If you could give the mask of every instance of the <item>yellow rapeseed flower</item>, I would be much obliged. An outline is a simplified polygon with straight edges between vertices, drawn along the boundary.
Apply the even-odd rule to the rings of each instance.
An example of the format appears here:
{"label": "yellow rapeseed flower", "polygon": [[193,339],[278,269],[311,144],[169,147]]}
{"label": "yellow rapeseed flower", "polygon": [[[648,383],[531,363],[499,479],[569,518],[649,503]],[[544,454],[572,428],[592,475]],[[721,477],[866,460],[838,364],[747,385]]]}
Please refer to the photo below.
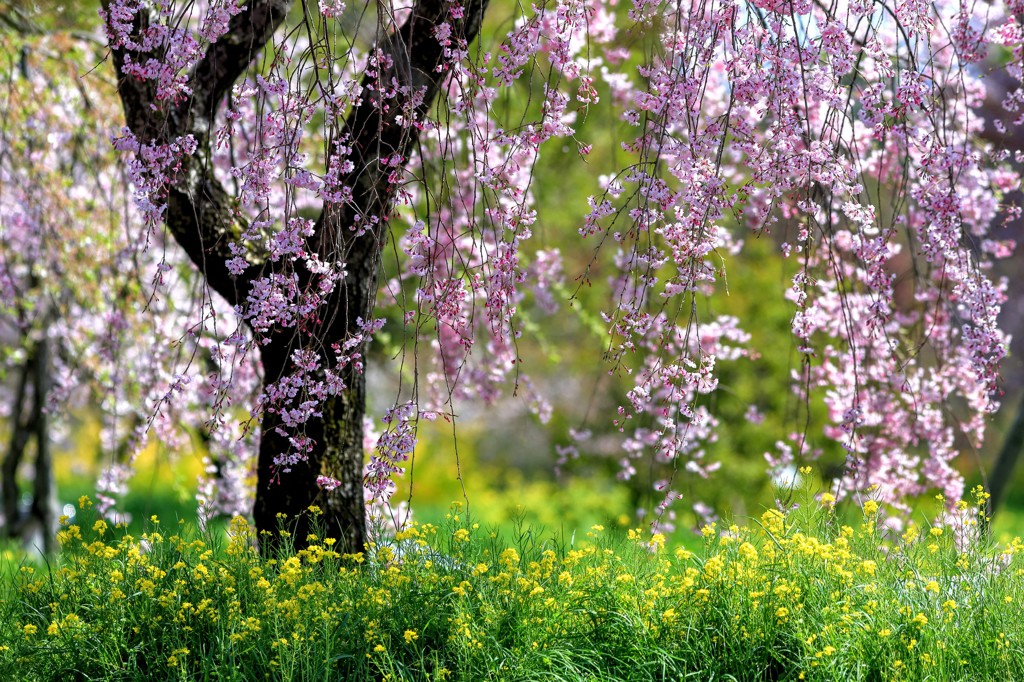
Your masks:
{"label": "yellow rapeseed flower", "polygon": [[401,542],[405,540],[419,537],[420,533],[415,524],[413,523],[395,534],[395,539],[397,542]]}
{"label": "yellow rapeseed flower", "polygon": [[776,509],[769,509],[761,515],[761,522],[764,528],[770,533],[775,535],[779,535],[783,534],[785,530],[784,525],[784,515]]}
{"label": "yellow rapeseed flower", "polygon": [[705,562],[704,567],[705,573],[710,576],[714,576],[721,572],[725,565],[724,561],[720,556],[716,555],[711,557]]}
{"label": "yellow rapeseed flower", "polygon": [[81,531],[78,525],[70,525],[64,530],[58,531],[57,536],[58,542],[62,545],[67,545],[73,540],[77,539],[80,540],[82,539]]}
{"label": "yellow rapeseed flower", "polygon": [[187,648],[174,649],[167,660],[167,665],[170,667],[177,667],[180,662],[179,657],[187,656],[191,651]]}
{"label": "yellow rapeseed flower", "polygon": [[519,565],[520,557],[516,550],[512,548],[507,548],[500,554],[500,563],[504,566],[510,568],[515,565]]}
{"label": "yellow rapeseed flower", "polygon": [[404,633],[403,637],[407,643],[411,643],[419,638],[417,632],[411,629],[407,629]]}

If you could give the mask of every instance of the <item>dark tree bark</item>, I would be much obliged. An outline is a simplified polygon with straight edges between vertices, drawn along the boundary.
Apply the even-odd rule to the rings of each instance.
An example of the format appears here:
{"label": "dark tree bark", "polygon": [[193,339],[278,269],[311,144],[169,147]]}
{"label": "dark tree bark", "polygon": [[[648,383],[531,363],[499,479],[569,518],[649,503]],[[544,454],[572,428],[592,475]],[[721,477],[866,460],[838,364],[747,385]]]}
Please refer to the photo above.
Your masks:
{"label": "dark tree bark", "polygon": [[47,557],[56,551],[57,509],[56,490],[48,428],[48,417],[45,407],[46,399],[50,389],[50,371],[49,342],[44,335],[37,343],[35,350],[34,377],[34,387],[32,409],[32,423],[33,433],[36,443],[36,457],[34,471],[32,500],[28,517],[39,524],[42,541],[42,550]]}
{"label": "dark tree bark", "polygon": [[17,480],[17,472],[23,458],[25,449],[30,439],[32,431],[29,426],[26,411],[30,378],[35,374],[32,370],[32,358],[30,357],[19,369],[18,383],[13,403],[11,422],[13,432],[0,472],[2,479],[2,500],[5,525],[4,531],[7,537],[16,537],[19,533],[19,490]]}
{"label": "dark tree bark", "polygon": [[[437,71],[445,56],[431,29],[443,20],[451,21],[453,35],[472,43],[479,31],[488,0],[468,0],[462,20],[451,20],[447,0],[418,0],[403,27],[379,41],[392,66],[378,75],[366,74],[363,85],[397,82],[424,93],[414,112],[393,101],[382,107],[368,95],[351,111],[340,134],[351,143],[353,169],[343,183],[353,190],[349,203],[324,205],[305,250],[328,262],[344,261],[347,275],[327,301],[319,320],[301,332],[327,363],[333,362],[331,347],[359,334],[358,319],[370,319],[378,282],[378,271],[395,189],[388,176],[394,168],[385,168],[379,160],[396,154],[406,160],[417,141],[417,128],[400,123],[398,116],[423,118],[436,99],[447,70]],[[232,257],[228,246],[241,233],[233,216],[231,196],[213,174],[210,162],[210,131],[217,112],[233,84],[247,69],[288,13],[292,0],[251,0],[231,22],[229,32],[208,50],[189,80],[195,96],[161,117],[153,116],[154,91],[149,83],[119,76],[119,91],[128,125],[140,141],[166,141],[190,132],[200,144],[169,190],[166,220],[168,229],[203,274],[210,286],[234,305],[243,305],[253,279],[283,266],[268,260],[262,263],[262,272],[231,277],[225,262]],[[254,516],[258,530],[268,532],[263,546],[271,552],[277,545],[279,525],[291,531],[297,546],[305,546],[310,517],[302,512],[315,503],[325,512],[318,520],[322,533],[337,538],[344,551],[362,551],[365,539],[365,509],[362,490],[363,436],[366,390],[365,377],[346,365],[341,375],[348,388],[322,405],[322,417],[307,422],[304,435],[316,442],[307,459],[285,474],[274,468],[274,457],[289,451],[288,437],[278,430],[278,416],[268,411],[263,418]],[[300,341],[293,330],[281,330],[260,347],[265,382],[272,382],[293,372],[292,352]],[[300,261],[288,265],[298,277],[300,290],[305,290],[315,278]],[[343,481],[341,487],[331,492],[320,490],[314,481],[321,474]],[[361,234],[353,229],[357,216],[377,216],[381,222]],[[120,75],[127,55],[115,48],[112,57]],[[146,18],[137,19],[136,31],[144,30]]]}
{"label": "dark tree bark", "polygon": [[[55,553],[56,511],[57,506],[45,403],[49,388],[49,345],[45,335],[31,344],[26,360],[20,369],[11,423],[13,432],[0,472],[5,536],[26,540],[38,534],[42,552],[47,555]],[[36,445],[33,466],[33,481],[29,507],[24,514],[20,508],[20,492],[17,483],[17,472],[24,459],[27,446],[33,441]]]}

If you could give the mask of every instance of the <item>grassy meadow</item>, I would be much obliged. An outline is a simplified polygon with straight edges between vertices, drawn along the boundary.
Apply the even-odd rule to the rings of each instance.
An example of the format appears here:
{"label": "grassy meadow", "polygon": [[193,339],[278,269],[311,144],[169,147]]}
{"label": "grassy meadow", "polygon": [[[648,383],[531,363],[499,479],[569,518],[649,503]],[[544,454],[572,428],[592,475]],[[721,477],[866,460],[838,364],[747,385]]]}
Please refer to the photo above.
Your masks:
{"label": "grassy meadow", "polygon": [[1024,624],[1018,615],[1024,595],[1024,541],[993,542],[983,532],[985,494],[979,490],[957,524],[919,521],[894,534],[883,522],[883,511],[870,498],[859,507],[836,509],[827,495],[816,499],[805,489],[799,506],[786,514],[773,509],[726,526],[707,526],[693,550],[639,530],[620,531],[598,525],[573,536],[541,536],[522,526],[500,531],[480,524],[456,503],[439,523],[415,523],[391,538],[381,533],[364,554],[338,555],[330,538],[316,538],[306,551],[267,558],[256,552],[254,530],[239,517],[226,528],[200,532],[193,523],[148,519],[141,534],[96,519],[87,496],[60,529],[61,556],[48,566],[6,563],[0,612],[0,679],[37,680],[1001,680],[1024,679]]}

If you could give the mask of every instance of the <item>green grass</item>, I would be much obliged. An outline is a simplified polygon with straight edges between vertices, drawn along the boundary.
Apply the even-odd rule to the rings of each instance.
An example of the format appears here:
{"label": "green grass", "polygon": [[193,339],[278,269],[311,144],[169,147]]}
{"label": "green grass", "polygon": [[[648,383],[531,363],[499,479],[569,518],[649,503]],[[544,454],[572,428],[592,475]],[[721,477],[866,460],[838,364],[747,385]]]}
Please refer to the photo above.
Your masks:
{"label": "green grass", "polygon": [[963,537],[977,530],[973,508],[963,529],[926,524],[886,538],[870,500],[846,525],[831,507],[809,499],[787,516],[770,510],[744,527],[708,528],[700,551],[666,547],[662,537],[609,531],[597,525],[582,537],[545,540],[522,528],[507,540],[480,527],[455,506],[443,523],[416,525],[358,555],[338,556],[329,540],[314,539],[308,551],[267,559],[256,553],[252,528],[237,518],[228,532],[199,533],[191,524],[153,522],[139,538],[90,520],[89,503],[59,533],[63,551],[48,571],[27,566],[8,570],[0,595],[0,680],[651,680],[702,679],[769,680],[979,680],[1024,678],[1024,627],[1018,613],[1024,594],[1024,543],[1017,539],[1004,546]]}

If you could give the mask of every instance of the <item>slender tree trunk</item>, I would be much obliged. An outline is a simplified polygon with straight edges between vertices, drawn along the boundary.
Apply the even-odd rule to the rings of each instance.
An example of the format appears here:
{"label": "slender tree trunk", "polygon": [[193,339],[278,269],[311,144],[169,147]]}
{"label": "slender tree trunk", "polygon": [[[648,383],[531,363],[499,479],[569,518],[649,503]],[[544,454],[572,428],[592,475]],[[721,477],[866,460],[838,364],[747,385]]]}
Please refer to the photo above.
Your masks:
{"label": "slender tree trunk", "polygon": [[[49,347],[47,338],[43,337],[32,345],[28,356],[20,371],[12,421],[13,434],[2,468],[3,511],[5,522],[4,535],[28,539],[31,529],[38,527],[43,554],[49,555],[55,551],[56,515],[56,499],[45,402],[49,386]],[[17,472],[23,460],[27,446],[33,439],[36,445],[31,500],[27,515],[22,515],[19,503],[20,493],[17,483]]]}
{"label": "slender tree trunk", "polygon": [[994,517],[1005,500],[1006,494],[1012,479],[1012,475],[1024,448],[1024,398],[1021,398],[1014,421],[1002,445],[989,480],[990,489],[989,510],[989,515]]}
{"label": "slender tree trunk", "polygon": [[4,520],[4,536],[9,537],[17,537],[20,531],[19,525],[19,500],[20,494],[17,481],[17,472],[23,457],[25,448],[31,435],[31,429],[25,416],[29,381],[34,374],[32,366],[33,358],[31,354],[20,367],[17,389],[15,394],[10,424],[12,429],[11,440],[2,467],[2,497]]}
{"label": "slender tree trunk", "polygon": [[43,551],[48,557],[56,551],[55,537],[57,530],[56,508],[57,503],[51,450],[49,446],[48,419],[45,407],[46,398],[49,393],[50,381],[49,341],[44,335],[36,345],[36,354],[33,400],[33,422],[36,445],[36,455],[33,484],[33,494],[29,517],[40,523]]}

